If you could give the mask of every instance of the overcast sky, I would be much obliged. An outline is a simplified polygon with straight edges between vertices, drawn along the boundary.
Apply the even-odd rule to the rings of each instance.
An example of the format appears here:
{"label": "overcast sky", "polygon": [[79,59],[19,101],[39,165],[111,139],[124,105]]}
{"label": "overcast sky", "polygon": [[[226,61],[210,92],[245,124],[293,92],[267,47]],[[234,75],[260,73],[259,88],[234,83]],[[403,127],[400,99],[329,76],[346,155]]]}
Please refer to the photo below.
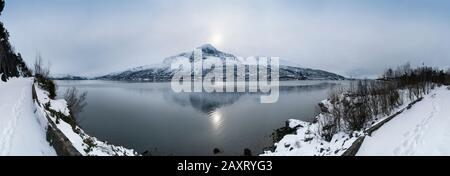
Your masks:
{"label": "overcast sky", "polygon": [[30,65],[39,51],[45,59],[51,62],[53,74],[71,74],[87,76],[100,75],[142,65],[152,64],[160,62],[166,57],[190,50],[205,43],[212,43],[220,50],[240,56],[246,57],[254,55],[277,56],[297,63],[303,66],[331,71],[347,76],[365,77],[379,74],[384,68],[410,62],[414,65],[424,64],[446,68],[450,65],[450,1],[440,0],[311,0],[307,1],[233,0],[212,1],[208,0],[160,0],[156,1],[141,0],[7,0],[2,19],[11,36],[11,42]]}

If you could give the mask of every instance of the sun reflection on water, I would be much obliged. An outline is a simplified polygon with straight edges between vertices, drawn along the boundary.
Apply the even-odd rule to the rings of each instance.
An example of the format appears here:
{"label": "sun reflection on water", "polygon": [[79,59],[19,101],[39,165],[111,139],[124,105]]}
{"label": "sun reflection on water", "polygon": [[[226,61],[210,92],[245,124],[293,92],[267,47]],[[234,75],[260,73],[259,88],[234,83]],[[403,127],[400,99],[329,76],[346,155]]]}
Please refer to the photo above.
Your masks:
{"label": "sun reflection on water", "polygon": [[214,129],[216,130],[220,129],[221,125],[222,127],[223,119],[223,115],[219,110],[215,110],[209,114],[210,120]]}

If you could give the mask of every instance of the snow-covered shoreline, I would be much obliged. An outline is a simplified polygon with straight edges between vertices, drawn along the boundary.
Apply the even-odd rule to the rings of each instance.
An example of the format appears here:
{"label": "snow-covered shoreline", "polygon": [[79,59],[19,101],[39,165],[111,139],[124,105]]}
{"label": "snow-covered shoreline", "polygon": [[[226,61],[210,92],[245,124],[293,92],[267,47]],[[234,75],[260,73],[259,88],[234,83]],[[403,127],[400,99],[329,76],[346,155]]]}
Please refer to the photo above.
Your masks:
{"label": "snow-covered shoreline", "polygon": [[69,124],[59,117],[66,116],[70,116],[70,112],[68,108],[65,100],[53,100],[49,98],[49,93],[43,90],[34,82],[34,78],[10,78],[7,83],[0,81],[0,112],[3,112],[0,116],[0,156],[55,156],[61,153],[56,147],[51,145],[57,139],[51,139],[53,135],[49,135],[49,131],[59,133],[68,140],[62,142],[76,149],[73,155],[92,156],[135,156],[139,155],[136,151],[119,146],[108,144],[86,134],[78,125],[74,128]]}
{"label": "snow-covered shoreline", "polygon": [[[342,156],[356,141],[362,138],[363,142],[360,151],[357,155],[375,155],[382,153],[386,151],[384,146],[386,142],[390,144],[403,140],[398,139],[395,141],[386,140],[379,142],[384,137],[377,137],[383,134],[389,137],[394,129],[387,133],[377,132],[385,130],[385,126],[390,126],[391,123],[397,123],[401,124],[402,122],[388,122],[375,132],[374,133],[374,137],[370,137],[365,131],[377,125],[393,115],[397,116],[395,121],[399,119],[405,118],[414,111],[425,112],[429,109],[421,107],[425,104],[429,103],[433,96],[434,97],[441,96],[440,100],[446,99],[450,101],[450,91],[444,86],[435,89],[428,95],[424,95],[424,102],[419,102],[415,105],[411,107],[407,107],[417,102],[404,99],[405,103],[388,116],[378,117],[377,120],[372,122],[370,127],[364,130],[348,134],[344,132],[340,132],[334,135],[330,142],[324,140],[319,133],[319,123],[313,123],[305,122],[298,120],[292,119],[288,121],[288,128],[295,129],[295,134],[290,134],[286,135],[278,142],[274,144],[276,150],[272,151],[266,151],[260,156]],[[324,114],[322,113],[315,118],[319,119],[323,118]],[[321,103],[328,107],[327,105],[327,100],[325,100]],[[446,113],[449,118],[449,127],[450,125],[450,112]],[[402,129],[402,125],[398,125],[395,127],[391,127]],[[450,102],[441,102],[441,104],[450,104]],[[395,154],[400,154],[397,149]],[[377,146],[372,148],[368,146]],[[393,154],[391,153],[383,153],[386,154]],[[405,155],[409,153],[402,153]]]}
{"label": "snow-covered shoreline", "polygon": [[60,113],[65,116],[70,116],[70,112],[67,106],[67,102],[62,99],[57,100],[53,100],[49,98],[49,93],[43,90],[36,84],[34,84],[34,89],[36,93],[36,97],[35,106],[39,113],[40,118],[46,118],[50,120],[49,123],[58,128],[71,143],[76,150],[83,156],[135,156],[139,155],[136,151],[120,146],[111,145],[106,142],[101,141],[94,137],[92,137],[87,134],[78,126],[73,127],[73,126],[58,117],[54,112]]}

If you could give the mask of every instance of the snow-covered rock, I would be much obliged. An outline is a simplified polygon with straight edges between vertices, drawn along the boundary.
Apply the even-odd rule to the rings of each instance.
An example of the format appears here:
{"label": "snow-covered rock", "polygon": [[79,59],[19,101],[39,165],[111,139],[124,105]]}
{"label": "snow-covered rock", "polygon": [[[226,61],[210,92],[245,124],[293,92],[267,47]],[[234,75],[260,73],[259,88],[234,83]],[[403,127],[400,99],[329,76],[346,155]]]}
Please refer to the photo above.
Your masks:
{"label": "snow-covered rock", "polygon": [[288,121],[288,127],[296,129],[295,134],[289,134],[283,137],[279,142],[275,144],[275,151],[266,151],[260,156],[341,156],[358,138],[358,137],[362,135],[361,133],[355,133],[351,135],[343,132],[334,135],[331,141],[325,141],[319,133],[319,123],[313,123],[305,122],[298,120],[292,119]]}

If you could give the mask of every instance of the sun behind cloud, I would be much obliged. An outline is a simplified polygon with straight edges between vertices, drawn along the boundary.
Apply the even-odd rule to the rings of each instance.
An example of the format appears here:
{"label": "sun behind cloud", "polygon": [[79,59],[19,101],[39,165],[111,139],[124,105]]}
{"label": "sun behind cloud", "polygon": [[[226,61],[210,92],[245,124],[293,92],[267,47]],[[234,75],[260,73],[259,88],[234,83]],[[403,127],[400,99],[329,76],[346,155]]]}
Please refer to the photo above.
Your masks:
{"label": "sun behind cloud", "polygon": [[210,42],[213,46],[220,47],[222,45],[223,41],[223,37],[222,35],[218,33],[214,33],[210,38],[210,40],[209,38]]}

